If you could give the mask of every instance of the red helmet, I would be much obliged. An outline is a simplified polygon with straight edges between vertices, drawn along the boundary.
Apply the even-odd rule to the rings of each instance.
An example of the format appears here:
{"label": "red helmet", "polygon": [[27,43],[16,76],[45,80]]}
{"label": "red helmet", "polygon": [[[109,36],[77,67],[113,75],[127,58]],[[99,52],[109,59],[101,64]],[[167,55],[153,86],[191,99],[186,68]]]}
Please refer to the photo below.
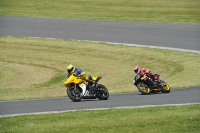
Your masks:
{"label": "red helmet", "polygon": [[134,72],[137,73],[140,69],[140,68],[137,64],[134,68]]}

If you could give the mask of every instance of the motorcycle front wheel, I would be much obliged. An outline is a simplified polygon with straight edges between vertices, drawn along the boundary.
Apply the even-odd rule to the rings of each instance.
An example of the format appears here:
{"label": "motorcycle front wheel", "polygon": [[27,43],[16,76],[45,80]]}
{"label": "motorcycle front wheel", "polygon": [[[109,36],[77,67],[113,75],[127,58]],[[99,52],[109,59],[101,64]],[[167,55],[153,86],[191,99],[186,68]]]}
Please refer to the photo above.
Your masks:
{"label": "motorcycle front wheel", "polygon": [[137,87],[140,92],[145,95],[149,95],[151,93],[151,89],[146,85],[142,82],[138,82],[140,83],[137,83]]}
{"label": "motorcycle front wheel", "polygon": [[100,92],[97,98],[100,100],[107,100],[109,96],[109,92],[107,88],[103,85],[99,84],[98,90],[100,90]]}
{"label": "motorcycle front wheel", "polygon": [[77,102],[81,101],[82,96],[80,90],[74,86],[69,86],[71,87],[68,87],[66,91],[67,91],[67,94],[70,99],[75,102]]}

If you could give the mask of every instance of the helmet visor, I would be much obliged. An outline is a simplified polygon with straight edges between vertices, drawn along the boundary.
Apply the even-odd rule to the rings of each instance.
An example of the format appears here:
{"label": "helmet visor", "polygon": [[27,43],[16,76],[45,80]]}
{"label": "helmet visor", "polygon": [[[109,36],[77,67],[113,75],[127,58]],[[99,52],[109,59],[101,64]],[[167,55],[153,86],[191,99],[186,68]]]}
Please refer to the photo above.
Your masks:
{"label": "helmet visor", "polygon": [[71,73],[73,69],[73,67],[69,69],[67,69],[68,74],[69,73]]}
{"label": "helmet visor", "polygon": [[137,73],[138,72],[138,68],[133,70],[135,71],[133,72]]}

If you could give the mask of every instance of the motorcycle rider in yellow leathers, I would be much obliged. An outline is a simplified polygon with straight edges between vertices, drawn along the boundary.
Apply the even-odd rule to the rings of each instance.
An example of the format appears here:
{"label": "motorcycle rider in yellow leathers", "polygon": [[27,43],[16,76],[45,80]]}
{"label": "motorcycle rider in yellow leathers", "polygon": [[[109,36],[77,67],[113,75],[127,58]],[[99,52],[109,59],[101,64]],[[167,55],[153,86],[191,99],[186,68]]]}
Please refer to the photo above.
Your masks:
{"label": "motorcycle rider in yellow leathers", "polygon": [[88,82],[88,83],[92,82],[92,77],[90,76],[87,77],[85,72],[81,69],[79,68],[77,68],[73,65],[71,64],[67,66],[68,77],[67,75],[68,78],[71,74],[73,74],[78,77],[79,77],[84,80]]}

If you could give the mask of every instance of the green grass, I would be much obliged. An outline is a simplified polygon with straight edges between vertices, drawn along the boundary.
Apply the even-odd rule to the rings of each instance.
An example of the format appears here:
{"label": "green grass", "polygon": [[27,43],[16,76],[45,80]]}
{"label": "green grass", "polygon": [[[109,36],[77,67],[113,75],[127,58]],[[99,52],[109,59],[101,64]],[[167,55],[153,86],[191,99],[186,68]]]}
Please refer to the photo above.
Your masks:
{"label": "green grass", "polygon": [[[66,95],[64,86],[62,84],[65,78],[67,64],[72,63],[78,67],[83,68],[89,75],[100,75],[104,77],[100,82],[107,86],[111,93],[119,93],[136,91],[136,89],[132,84],[133,70],[133,65],[138,64],[144,67],[148,67],[154,72],[160,73],[162,78],[169,83],[172,88],[179,88],[193,86],[199,86],[200,71],[198,67],[200,63],[199,55],[190,53],[184,53],[166,50],[160,50],[154,49],[123,46],[116,46],[98,43],[81,42],[66,40],[29,39],[20,37],[8,37],[2,36],[0,40],[0,101],[5,100],[26,99],[50,97],[62,97]],[[196,133],[200,131],[199,125],[200,119],[200,105],[157,107],[133,109],[114,109],[95,111],[81,111],[55,114],[39,115],[30,115],[4,118],[0,118],[0,133],[14,132],[17,133],[53,133],[57,132],[62,133],[78,133],[76,132],[99,133],[105,132],[114,133],[128,132],[153,133]],[[76,19],[118,21],[143,22],[184,23],[200,23],[200,1],[198,0],[104,0],[47,0],[17,0],[2,0],[0,3],[0,16],[15,16],[34,17],[55,18]]]}
{"label": "green grass", "polygon": [[63,113],[54,114],[36,115],[26,115],[22,116],[8,117],[0,118],[0,132],[3,133],[78,133],[82,132],[87,133],[123,133],[160,133],[199,133],[200,129],[199,122],[200,124],[200,103],[195,105],[176,106],[156,107],[141,108],[117,109],[100,110],[92,111],[79,111]]}
{"label": "green grass", "polygon": [[199,76],[200,78],[200,55],[192,53],[184,53],[175,51],[133,47],[129,46],[104,44],[105,43],[96,43],[80,41],[64,40],[58,39],[54,40],[42,39],[33,39],[22,37],[18,37],[0,36],[0,94],[0,101],[8,100],[23,99],[45,98],[56,97],[66,97],[66,91],[63,83],[66,77],[66,68],[68,64],[72,64],[83,69],[87,75],[96,76],[103,76],[99,83],[104,84],[112,94],[121,93],[125,93],[137,91],[136,87],[131,83],[134,75],[133,66],[138,64],[142,67],[145,67],[152,70],[153,73],[159,73],[162,79],[168,83],[172,89],[179,88],[183,88],[200,85]]}
{"label": "green grass", "polygon": [[0,15],[9,16],[14,16],[37,17],[57,18],[74,19],[97,20],[121,21],[142,22],[152,22],[175,23],[200,23],[200,0],[55,0],[42,0],[44,1],[38,0],[0,0]]}

